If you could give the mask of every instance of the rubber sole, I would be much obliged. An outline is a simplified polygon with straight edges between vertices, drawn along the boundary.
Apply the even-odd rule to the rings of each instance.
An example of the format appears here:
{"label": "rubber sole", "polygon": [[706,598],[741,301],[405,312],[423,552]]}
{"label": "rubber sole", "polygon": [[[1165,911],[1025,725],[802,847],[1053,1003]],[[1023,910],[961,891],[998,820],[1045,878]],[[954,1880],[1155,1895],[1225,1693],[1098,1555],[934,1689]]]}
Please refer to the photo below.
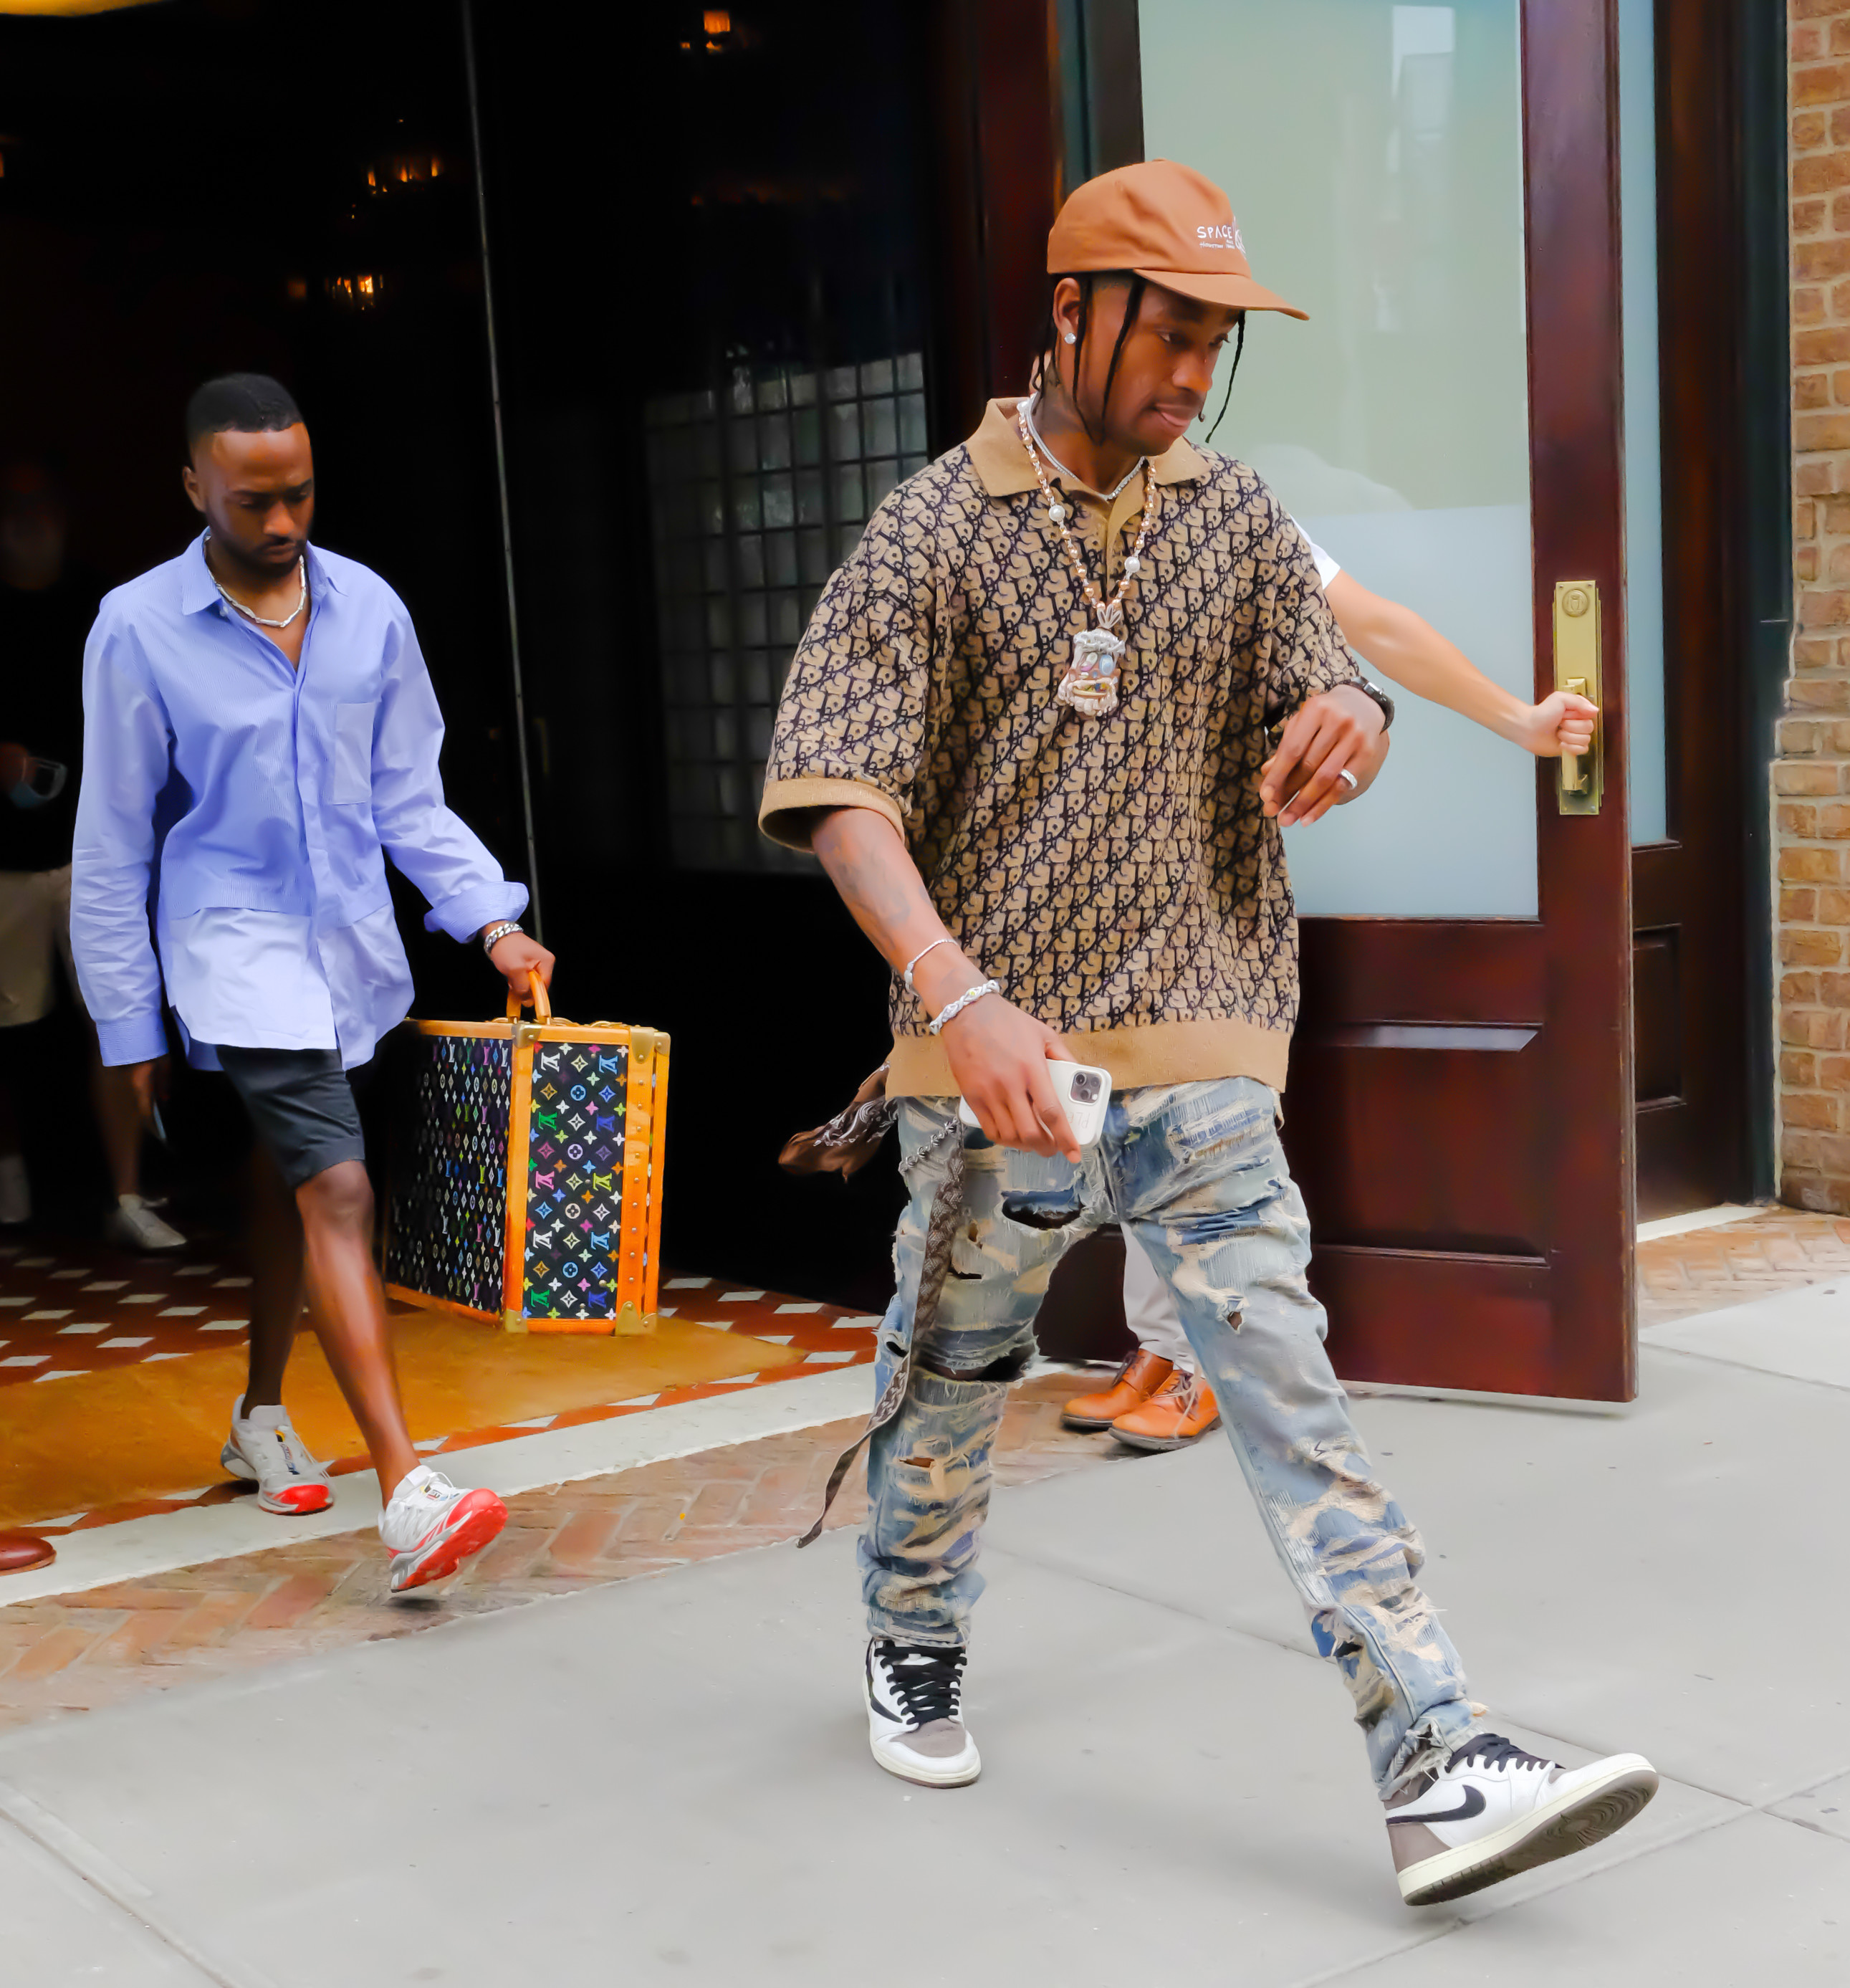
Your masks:
{"label": "rubber sole", "polygon": [[1094,1432],[1107,1429],[1112,1426],[1112,1418],[1076,1417],[1063,1413],[1062,1418],[1062,1426],[1075,1431]]}
{"label": "rubber sole", "polygon": [[505,1503],[494,1493],[479,1490],[466,1494],[459,1514],[439,1543],[425,1550],[427,1556],[401,1574],[396,1560],[390,1577],[390,1591],[396,1595],[444,1579],[456,1571],[462,1561],[491,1543],[505,1526],[508,1514]]}
{"label": "rubber sole", "polygon": [[1167,1452],[1191,1446],[1220,1425],[1219,1416],[1194,1435],[1164,1439],[1123,1432],[1113,1425],[1108,1425],[1114,1439],[1131,1448],[1149,1452]]}
{"label": "rubber sole", "polygon": [[1480,1842],[1426,1859],[1399,1874],[1403,1900],[1411,1907],[1439,1903],[1460,1898],[1599,1843],[1632,1821],[1653,1797],[1659,1784],[1657,1773],[1641,1756],[1632,1756],[1602,1782],[1568,1797],[1559,1810],[1546,1809]]}

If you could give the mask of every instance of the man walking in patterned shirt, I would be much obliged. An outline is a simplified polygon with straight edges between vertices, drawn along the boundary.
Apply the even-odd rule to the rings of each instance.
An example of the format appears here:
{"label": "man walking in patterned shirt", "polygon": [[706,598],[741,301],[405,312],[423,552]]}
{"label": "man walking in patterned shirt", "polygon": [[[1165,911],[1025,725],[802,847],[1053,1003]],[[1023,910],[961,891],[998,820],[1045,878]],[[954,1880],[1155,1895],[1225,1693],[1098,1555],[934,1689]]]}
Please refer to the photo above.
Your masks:
{"label": "man walking in patterned shirt", "polygon": [[[1308,1226],[1276,1133],[1298,993],[1296,928],[1278,830],[1364,792],[1384,759],[1391,704],[1360,677],[1339,637],[1304,539],[1251,471],[1183,440],[1248,309],[1292,309],[1252,279],[1227,197],[1188,168],[1158,161],[1110,173],[1075,191],[1050,235],[1051,330],[1031,397],[993,403],[976,434],[891,494],[820,602],[783,691],[760,821],[774,839],[813,850],[896,975],[889,1077],[911,1199],[897,1232],[898,1290],[883,1326],[860,1564],[870,1633],[864,1669],[872,1751],[883,1767],[926,1786],[965,1784],[980,1770],[960,1697],[994,1441],[1008,1389],[1034,1351],[1033,1319],[1063,1246],[1107,1220],[1136,1235],[1169,1287],[1278,1553],[1355,1699],[1407,1902],[1453,1898],[1597,1841],[1634,1816],[1657,1785],[1649,1763],[1625,1754],[1571,1772],[1486,1730],[1451,1643],[1419,1584],[1420,1537],[1375,1476],[1324,1350],[1325,1315],[1306,1286]],[[1105,1066],[1115,1089],[1102,1137],[1082,1153],[1055,1096],[1049,1058]],[[960,1093],[982,1130],[960,1125]]]}

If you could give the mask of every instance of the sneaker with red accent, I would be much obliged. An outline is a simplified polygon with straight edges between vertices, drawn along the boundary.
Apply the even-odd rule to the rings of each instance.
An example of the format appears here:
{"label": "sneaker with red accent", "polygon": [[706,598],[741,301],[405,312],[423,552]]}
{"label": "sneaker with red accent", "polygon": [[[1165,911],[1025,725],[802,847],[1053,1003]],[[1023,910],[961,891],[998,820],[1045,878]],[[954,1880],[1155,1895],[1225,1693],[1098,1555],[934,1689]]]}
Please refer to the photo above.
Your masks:
{"label": "sneaker with red accent", "polygon": [[292,1428],[286,1409],[279,1406],[259,1407],[245,1417],[241,1397],[234,1412],[231,1433],[221,1452],[221,1466],[231,1476],[258,1484],[258,1503],[264,1511],[299,1516],[325,1510],[333,1503],[330,1479],[325,1469],[309,1453]]}
{"label": "sneaker with red accent", "polygon": [[390,1553],[390,1589],[394,1594],[447,1577],[466,1559],[489,1544],[503,1528],[508,1515],[505,1504],[495,1493],[483,1489],[460,1489],[428,1466],[420,1466],[402,1480],[379,1518],[379,1533]]}

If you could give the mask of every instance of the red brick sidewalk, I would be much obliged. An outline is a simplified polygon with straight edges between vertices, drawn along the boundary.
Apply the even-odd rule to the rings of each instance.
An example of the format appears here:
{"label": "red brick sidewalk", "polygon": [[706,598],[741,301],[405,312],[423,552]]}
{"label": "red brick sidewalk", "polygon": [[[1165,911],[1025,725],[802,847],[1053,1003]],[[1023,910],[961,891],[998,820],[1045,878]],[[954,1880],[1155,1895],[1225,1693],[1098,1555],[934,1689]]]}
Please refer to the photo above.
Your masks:
{"label": "red brick sidewalk", "polygon": [[[386,1636],[403,1636],[468,1616],[795,1538],[811,1522],[831,1462],[859,1425],[842,1422],[515,1497],[504,1537],[438,1597],[393,1603],[386,1594],[384,1557],[370,1533],[311,1542],[70,1597],[0,1606],[0,1728],[113,1703],[147,1691]],[[1831,1277],[1850,1268],[1850,1221],[1777,1209],[1744,1222],[1640,1245],[1641,1324],[1726,1306]],[[998,1454],[1002,1483],[1026,1483],[1078,1467],[1134,1467],[1136,1458],[1107,1439],[1061,1430],[1058,1405],[1075,1388],[1071,1376],[1047,1373],[1016,1391]],[[832,1525],[858,1523],[866,1506],[859,1469],[837,1501]]]}
{"label": "red brick sidewalk", "polygon": [[[383,1637],[410,1635],[444,1623],[749,1548],[794,1540],[812,1521],[831,1464],[860,1425],[848,1421],[514,1497],[503,1537],[435,1598],[388,1598],[384,1554],[370,1531],[306,1543],[102,1589],[0,1608],[0,1729],[117,1702],[142,1692]],[[1075,1435],[1059,1427],[1058,1405],[1076,1389],[1070,1374],[1041,1374],[1015,1391],[997,1456],[998,1482],[1018,1484],[1087,1466],[1136,1459],[1108,1438]],[[858,1523],[865,1513],[864,1473],[858,1465],[831,1512],[831,1526]]]}

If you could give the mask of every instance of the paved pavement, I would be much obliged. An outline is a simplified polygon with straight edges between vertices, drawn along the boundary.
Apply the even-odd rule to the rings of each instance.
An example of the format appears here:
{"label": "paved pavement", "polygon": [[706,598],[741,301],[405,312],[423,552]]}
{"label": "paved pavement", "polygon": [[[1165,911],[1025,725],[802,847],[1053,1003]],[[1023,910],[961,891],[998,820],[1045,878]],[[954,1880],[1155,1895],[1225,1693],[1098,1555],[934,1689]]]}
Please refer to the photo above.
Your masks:
{"label": "paved pavement", "polygon": [[0,1737],[0,1906],[10,1981],[302,1988],[327,1984],[856,1983],[890,1973],[988,1984],[1194,1980],[1261,1987],[1450,1988],[1453,1983],[1838,1984],[1850,1976],[1850,1717],[1842,1656],[1850,1628],[1835,1479],[1850,1445],[1850,1390],[1839,1377],[1850,1313],[1804,1293],[1755,1303],[1751,1317],[1647,1329],[1641,1402],[1622,1416],[1386,1398],[1357,1405],[1384,1475],[1426,1530],[1431,1582],[1483,1696],[1514,1736],[1569,1759],[1636,1746],[1658,1762],[1664,1789],[1634,1827],[1599,1849],[1461,1903],[1415,1915],[1400,1905],[1342,1686],[1315,1658],[1224,1445],[1047,1477],[999,1493],[968,1704],[987,1760],[975,1788],[933,1794],[884,1777],[866,1756],[851,1539],[839,1530],[802,1555],[778,1544],[204,1682]]}

